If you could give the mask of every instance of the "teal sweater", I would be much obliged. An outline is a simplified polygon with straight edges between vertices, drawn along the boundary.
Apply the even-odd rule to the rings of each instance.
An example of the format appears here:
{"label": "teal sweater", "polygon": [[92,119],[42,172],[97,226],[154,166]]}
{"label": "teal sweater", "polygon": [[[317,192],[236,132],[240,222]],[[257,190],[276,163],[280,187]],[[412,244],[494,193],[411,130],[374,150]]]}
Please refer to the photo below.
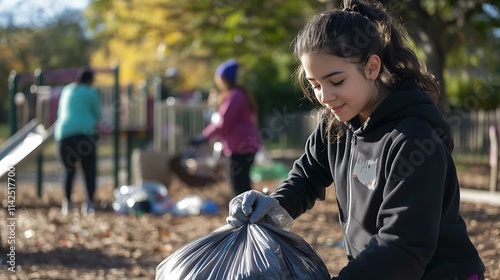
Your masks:
{"label": "teal sweater", "polygon": [[63,88],[58,105],[57,119],[55,123],[54,139],[57,141],[76,135],[88,135],[95,134],[101,115],[101,108],[99,94],[96,89],[86,84],[72,83]]}

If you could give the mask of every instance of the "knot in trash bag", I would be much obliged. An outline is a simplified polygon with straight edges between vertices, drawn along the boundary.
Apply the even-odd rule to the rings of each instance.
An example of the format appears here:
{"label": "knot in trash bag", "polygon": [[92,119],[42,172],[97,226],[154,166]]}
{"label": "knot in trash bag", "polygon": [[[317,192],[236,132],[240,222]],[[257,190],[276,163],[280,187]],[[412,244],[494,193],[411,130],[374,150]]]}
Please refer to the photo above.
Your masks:
{"label": "knot in trash bag", "polygon": [[265,223],[257,223],[255,224],[246,224],[237,228],[227,225],[209,234],[195,240],[183,246],[161,262],[156,268],[156,280],[251,280],[274,280],[296,279],[305,280],[316,280],[331,279],[326,265],[311,245],[298,235],[278,227]]}

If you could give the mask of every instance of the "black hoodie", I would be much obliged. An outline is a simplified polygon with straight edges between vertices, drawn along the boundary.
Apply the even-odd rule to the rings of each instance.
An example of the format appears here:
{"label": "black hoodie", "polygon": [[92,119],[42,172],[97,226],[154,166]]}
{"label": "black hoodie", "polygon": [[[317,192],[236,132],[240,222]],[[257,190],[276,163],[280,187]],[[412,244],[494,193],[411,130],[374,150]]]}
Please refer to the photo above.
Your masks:
{"label": "black hoodie", "polygon": [[429,97],[413,82],[405,82],[401,87],[390,94],[362,125],[355,119],[347,123],[345,137],[340,141],[328,141],[324,131],[326,123],[321,121],[306,143],[305,152],[295,163],[288,177],[272,195],[295,218],[314,206],[316,199],[324,200],[326,188],[334,183],[339,210],[339,217],[343,230],[345,247],[349,262],[340,272],[336,279],[464,279],[476,273],[483,274],[484,267],[475,248],[469,239],[465,223],[459,213],[460,200],[458,179],[452,157],[453,143],[448,123]]}

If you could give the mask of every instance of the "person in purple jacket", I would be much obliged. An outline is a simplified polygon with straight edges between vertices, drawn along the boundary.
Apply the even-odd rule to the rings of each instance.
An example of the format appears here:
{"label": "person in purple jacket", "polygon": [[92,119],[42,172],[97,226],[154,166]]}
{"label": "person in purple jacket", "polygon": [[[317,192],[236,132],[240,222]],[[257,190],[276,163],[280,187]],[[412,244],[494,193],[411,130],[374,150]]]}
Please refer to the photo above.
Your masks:
{"label": "person in purple jacket", "polygon": [[201,134],[193,138],[190,144],[194,145],[198,145],[205,142],[210,139],[216,138],[220,139],[223,145],[223,153],[230,159],[229,172],[229,178],[234,197],[244,192],[251,190],[250,169],[254,161],[255,156],[261,145],[261,141],[257,121],[257,106],[255,101],[250,93],[236,82],[238,67],[237,60],[231,59],[224,62],[217,67],[214,77],[215,82],[220,92],[217,103],[220,120],[215,123],[211,123],[203,130]]}
{"label": "person in purple jacket", "polygon": [[294,42],[294,54],[299,62],[298,77],[304,93],[319,103],[322,114],[317,126],[306,142],[303,155],[296,160],[287,178],[268,196],[254,190],[248,191],[230,201],[228,223],[236,227],[249,223],[274,222],[277,218],[287,216],[295,219],[313,207],[316,201],[325,199],[327,187],[334,187],[337,208],[348,264],[332,279],[341,280],[377,279],[384,280],[483,280],[485,267],[468,234],[466,224],[460,213],[460,191],[456,168],[452,155],[453,143],[450,125],[434,102],[440,90],[432,75],[428,73],[411,48],[406,44],[405,29],[389,16],[378,1],[344,0],[344,8],[318,14],[300,31]]}

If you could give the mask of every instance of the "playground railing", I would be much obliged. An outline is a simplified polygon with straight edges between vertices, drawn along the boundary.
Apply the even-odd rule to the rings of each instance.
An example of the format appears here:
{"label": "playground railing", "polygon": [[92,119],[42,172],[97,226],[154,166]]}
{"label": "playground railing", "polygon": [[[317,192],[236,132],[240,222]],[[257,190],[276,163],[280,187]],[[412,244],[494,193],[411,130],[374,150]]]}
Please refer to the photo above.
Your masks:
{"label": "playground railing", "polygon": [[200,133],[206,125],[206,116],[208,108],[206,104],[171,104],[164,102],[157,102],[154,107],[154,137],[153,141],[154,149],[159,150],[165,150],[172,154],[176,154],[187,150],[189,141],[192,137]]}

